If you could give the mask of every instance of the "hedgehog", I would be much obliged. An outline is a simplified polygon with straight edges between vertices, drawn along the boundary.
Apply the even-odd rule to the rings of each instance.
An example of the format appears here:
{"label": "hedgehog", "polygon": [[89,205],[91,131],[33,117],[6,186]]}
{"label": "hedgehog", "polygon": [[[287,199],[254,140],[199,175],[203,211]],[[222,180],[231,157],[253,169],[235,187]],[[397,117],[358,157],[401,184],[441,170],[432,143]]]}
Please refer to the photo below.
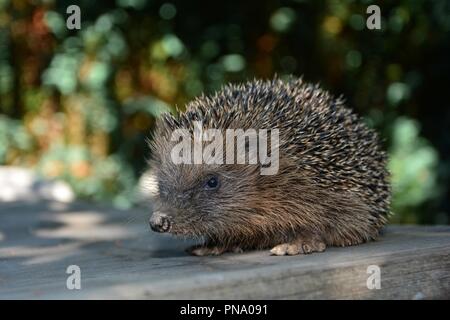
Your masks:
{"label": "hedgehog", "polygon": [[[334,96],[316,84],[307,83],[301,78],[291,77],[287,79],[254,80],[238,84],[228,84],[213,95],[202,95],[187,104],[185,111],[176,114],[166,113],[157,119],[150,145],[149,173],[145,182],[147,194],[151,196],[154,209],[149,221],[152,230],[184,238],[196,239],[200,243],[187,249],[190,254],[199,256],[267,249],[275,256],[305,254],[324,251],[329,246],[350,246],[377,239],[390,214],[390,190],[387,157],[377,133],[366,125],[361,117],[345,106],[345,98]],[[261,174],[263,163],[174,163],[172,155],[174,147],[179,141],[173,139],[173,131],[184,128],[192,137],[198,129],[202,129],[211,128],[223,131],[230,129],[277,129],[279,133],[278,152],[278,171],[274,174]],[[245,151],[249,148],[246,140]],[[218,157],[225,157],[225,152]]]}

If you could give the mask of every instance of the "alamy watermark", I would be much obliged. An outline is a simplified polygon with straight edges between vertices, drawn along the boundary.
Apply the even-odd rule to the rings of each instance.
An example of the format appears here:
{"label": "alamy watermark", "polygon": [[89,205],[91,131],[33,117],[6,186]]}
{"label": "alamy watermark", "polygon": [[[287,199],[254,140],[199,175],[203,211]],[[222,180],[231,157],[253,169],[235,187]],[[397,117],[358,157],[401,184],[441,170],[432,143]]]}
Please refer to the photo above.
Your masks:
{"label": "alamy watermark", "polygon": [[366,14],[370,14],[366,21],[366,25],[369,30],[375,30],[373,29],[380,30],[381,28],[381,10],[379,6],[377,5],[371,5],[367,7]]}
{"label": "alamy watermark", "polygon": [[[260,169],[261,175],[274,175],[278,173],[279,165],[279,129],[226,129],[225,133],[219,129],[204,129],[201,121],[194,121],[194,127],[193,131],[186,129],[177,129],[172,132],[171,139],[172,142],[177,142],[171,151],[171,159],[174,164],[209,164],[213,165],[230,164],[260,164]],[[270,144],[269,141],[269,132],[270,134]]]}
{"label": "alamy watermark", "polygon": [[[369,15],[366,21],[366,27],[370,30],[381,30],[381,8],[377,5],[369,5],[366,10],[366,14]],[[69,15],[66,21],[66,25],[67,29],[72,30],[76,29],[79,30],[81,29],[81,8],[77,5],[71,5],[67,7],[66,12]]]}
{"label": "alamy watermark", "polygon": [[369,265],[367,268],[367,274],[371,274],[370,275],[367,279],[366,284],[368,289],[370,290],[377,289],[381,289],[381,270],[379,266],[377,265]]}
{"label": "alamy watermark", "polygon": [[72,30],[76,29],[79,30],[81,29],[81,10],[79,6],[77,5],[71,5],[67,7],[66,12],[67,14],[71,14],[67,17],[66,24],[67,29]]}
{"label": "alamy watermark", "polygon": [[77,265],[71,265],[67,267],[66,272],[69,275],[66,280],[66,285],[67,289],[72,290],[80,290],[81,288],[81,270],[79,266]]}

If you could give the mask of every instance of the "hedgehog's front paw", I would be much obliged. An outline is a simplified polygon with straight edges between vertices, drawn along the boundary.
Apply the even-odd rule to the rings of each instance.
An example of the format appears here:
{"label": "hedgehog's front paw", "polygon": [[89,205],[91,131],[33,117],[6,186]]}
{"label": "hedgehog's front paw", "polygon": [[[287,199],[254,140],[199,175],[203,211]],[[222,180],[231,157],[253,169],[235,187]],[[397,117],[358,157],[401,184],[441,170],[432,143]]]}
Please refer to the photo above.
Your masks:
{"label": "hedgehog's front paw", "polygon": [[288,243],[284,243],[276,246],[270,250],[271,254],[279,256],[287,255],[308,254],[314,252],[320,252],[325,251],[326,247],[325,243],[321,240],[317,239],[298,239]]}

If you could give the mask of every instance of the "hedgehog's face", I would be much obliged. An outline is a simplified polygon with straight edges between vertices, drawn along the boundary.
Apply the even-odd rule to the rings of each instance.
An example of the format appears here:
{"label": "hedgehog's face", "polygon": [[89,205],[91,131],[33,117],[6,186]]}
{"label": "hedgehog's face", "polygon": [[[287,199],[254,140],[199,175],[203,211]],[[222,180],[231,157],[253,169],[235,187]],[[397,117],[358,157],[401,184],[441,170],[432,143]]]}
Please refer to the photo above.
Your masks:
{"label": "hedgehog's face", "polygon": [[154,169],[153,184],[155,188],[155,209],[150,220],[151,229],[158,232],[167,232],[175,235],[188,236],[206,236],[219,238],[229,233],[234,229],[239,229],[238,225],[243,222],[239,213],[245,209],[248,196],[256,193],[256,186],[253,181],[258,169],[253,166],[213,165],[175,165],[171,163],[159,163]]}
{"label": "hedgehog's face", "polygon": [[[189,161],[178,162],[173,160],[173,155],[179,155],[175,146],[179,145],[178,140],[173,141],[174,124],[178,125],[179,120],[167,115],[159,120],[152,144],[152,159],[151,166],[153,173],[147,184],[151,186],[154,206],[154,211],[149,223],[153,231],[164,232],[182,236],[193,236],[215,238],[234,237],[239,230],[245,229],[255,212],[250,209],[249,202],[256,202],[251,199],[258,199],[258,180],[260,176],[260,166],[255,165],[211,164],[209,157],[201,164],[193,164]],[[195,128],[185,135],[188,139],[197,132]],[[217,153],[226,159],[225,151]],[[195,159],[195,155],[189,154],[188,159]],[[205,160],[205,152],[202,159]]]}

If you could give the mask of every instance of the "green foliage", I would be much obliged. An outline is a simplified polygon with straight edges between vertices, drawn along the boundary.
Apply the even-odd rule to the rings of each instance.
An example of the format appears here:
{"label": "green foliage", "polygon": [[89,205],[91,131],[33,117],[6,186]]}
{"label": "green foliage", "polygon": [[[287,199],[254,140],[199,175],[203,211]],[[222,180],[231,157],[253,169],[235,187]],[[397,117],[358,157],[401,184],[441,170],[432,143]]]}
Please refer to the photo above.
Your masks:
{"label": "green foliage", "polygon": [[112,155],[102,159],[98,159],[92,154],[88,148],[82,146],[78,147],[59,145],[54,145],[51,149],[44,154],[38,163],[37,167],[41,173],[47,176],[59,177],[70,183],[75,193],[80,196],[103,202],[112,202],[116,206],[122,208],[128,208],[133,205],[136,195],[135,189],[136,185],[134,174],[130,166],[122,159],[117,155]]}
{"label": "green foliage", "polygon": [[0,115],[0,164],[8,163],[11,159],[9,158],[11,154],[13,154],[29,152],[31,148],[32,140],[30,136],[26,131],[19,120],[13,120],[6,117]]}
{"label": "green foliage", "polygon": [[395,121],[393,128],[392,144],[390,150],[390,159],[389,168],[392,174],[393,202],[394,221],[402,222],[415,223],[420,222],[420,213],[417,209],[425,202],[438,196],[439,192],[437,182],[437,172],[438,156],[436,151],[427,140],[419,136],[419,125],[416,121],[402,117],[398,117]]}

